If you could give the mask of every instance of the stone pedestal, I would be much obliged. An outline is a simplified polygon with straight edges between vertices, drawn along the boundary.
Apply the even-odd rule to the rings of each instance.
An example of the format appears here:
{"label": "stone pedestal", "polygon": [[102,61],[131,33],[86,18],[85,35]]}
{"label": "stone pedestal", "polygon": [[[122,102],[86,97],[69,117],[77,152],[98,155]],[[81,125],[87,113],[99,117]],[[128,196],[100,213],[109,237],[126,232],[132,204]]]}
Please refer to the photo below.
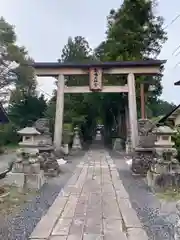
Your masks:
{"label": "stone pedestal", "polygon": [[40,172],[40,163],[35,163],[31,164],[27,163],[16,163],[18,162],[14,163],[13,170],[12,168],[12,173],[30,173],[35,174]]}
{"label": "stone pedestal", "polygon": [[30,174],[20,173],[12,173],[12,172],[7,174],[6,178],[3,179],[3,184],[8,185],[12,185],[17,187],[21,189],[23,188],[30,189],[35,189],[39,190],[44,184],[45,182],[44,173],[43,169],[42,171],[41,169],[39,173]]}
{"label": "stone pedestal", "polygon": [[123,151],[124,147],[124,144],[122,139],[120,138],[116,138],[113,145],[113,150],[118,151]]}
{"label": "stone pedestal", "polygon": [[164,191],[170,188],[177,189],[179,189],[180,185],[180,172],[179,163],[177,164],[172,168],[172,164],[168,162],[158,162],[157,160],[157,163],[151,166],[151,167],[148,172],[147,177],[148,186],[154,190],[159,192]]}
{"label": "stone pedestal", "polygon": [[150,167],[152,162],[153,162],[154,154],[154,150],[151,148],[136,148],[134,154],[132,158],[132,169],[133,173],[140,175],[143,177],[145,177]]}
{"label": "stone pedestal", "polygon": [[40,189],[44,184],[45,183],[44,172],[43,170],[40,170],[39,173],[33,174],[26,174],[24,175],[26,179],[26,187],[32,189]]}
{"label": "stone pedestal", "polygon": [[21,149],[17,150],[17,157],[11,172],[8,174],[4,180],[4,184],[11,185],[13,185],[23,190],[24,189],[40,189],[43,185],[45,180],[44,179],[44,171],[40,169],[39,151],[36,149],[27,148],[25,149]]}
{"label": "stone pedestal", "polygon": [[95,138],[95,141],[101,141],[102,139],[101,131],[99,130],[97,130]]}
{"label": "stone pedestal", "polygon": [[68,155],[69,153],[69,145],[67,144],[63,144],[62,148],[61,146],[61,151],[64,155]]}
{"label": "stone pedestal", "polygon": [[[45,175],[45,176],[54,177],[59,175],[60,171],[60,169],[56,158],[58,157],[56,156],[52,153],[49,153],[46,152],[42,153],[39,157],[40,165],[42,170],[43,168]],[[62,152],[60,152],[59,158],[63,157],[62,154]],[[57,154],[58,156],[58,153]]]}
{"label": "stone pedestal", "polygon": [[78,150],[82,149],[80,138],[78,133],[76,132],[74,136],[73,141],[72,150]]}

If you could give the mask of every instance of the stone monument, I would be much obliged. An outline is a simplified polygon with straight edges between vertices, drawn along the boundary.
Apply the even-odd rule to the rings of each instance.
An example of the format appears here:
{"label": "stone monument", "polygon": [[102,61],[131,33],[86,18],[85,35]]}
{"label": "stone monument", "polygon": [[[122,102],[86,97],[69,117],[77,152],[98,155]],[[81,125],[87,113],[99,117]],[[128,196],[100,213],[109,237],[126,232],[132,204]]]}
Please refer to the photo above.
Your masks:
{"label": "stone monument", "polygon": [[78,150],[82,149],[81,141],[80,140],[79,131],[78,127],[75,127],[74,130],[74,135],[72,147],[72,150]]}
{"label": "stone monument", "polygon": [[40,131],[40,135],[39,135],[35,138],[39,140],[39,145],[42,144],[40,145],[48,146],[52,146],[52,138],[51,134],[49,130],[49,120],[45,118],[41,118],[37,120],[34,124],[34,126],[39,133]]}

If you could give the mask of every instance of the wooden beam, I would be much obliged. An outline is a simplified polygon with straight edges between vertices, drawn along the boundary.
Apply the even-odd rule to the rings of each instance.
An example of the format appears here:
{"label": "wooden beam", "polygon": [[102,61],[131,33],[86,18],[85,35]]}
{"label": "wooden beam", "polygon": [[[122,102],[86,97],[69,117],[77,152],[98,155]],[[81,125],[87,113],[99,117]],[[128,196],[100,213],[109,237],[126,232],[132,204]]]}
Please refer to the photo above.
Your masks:
{"label": "wooden beam", "polygon": [[136,75],[136,74],[138,75],[142,75],[146,74],[151,75],[161,74],[160,69],[157,65],[157,67],[155,66],[151,66],[153,67],[139,67],[123,68],[116,68],[108,69],[103,71],[104,74],[120,74],[124,75],[132,73]]}
{"label": "wooden beam", "polygon": [[35,69],[35,74],[38,76],[47,77],[51,76],[53,77],[57,77],[59,75],[88,75],[89,73],[89,71],[87,70],[85,70],[77,68],[73,69],[72,67],[72,69],[66,68],[62,69],[64,68],[57,69],[49,68],[51,69],[43,68],[37,68],[39,69]]}
{"label": "wooden beam", "polygon": [[128,92],[128,86],[126,85],[123,86],[103,86],[103,88],[102,92],[109,93],[107,92],[112,93],[127,92]]}
{"label": "wooden beam", "polygon": [[[153,75],[160,74],[160,70],[158,66],[153,66],[151,67],[133,67],[119,68],[103,69],[103,74],[115,74],[126,75],[132,73],[136,75]],[[38,76],[50,76],[54,77],[62,74],[63,75],[88,75],[89,73],[89,69],[71,68],[54,68],[56,69],[50,68],[37,68],[39,69],[35,69],[35,74]]]}
{"label": "wooden beam", "polygon": [[[89,93],[93,92],[89,89],[89,86],[71,86],[69,87],[65,86],[64,91],[64,93]],[[103,87],[102,91],[99,92],[109,93],[113,93],[128,92],[128,86],[126,85],[124,86],[103,86]]]}

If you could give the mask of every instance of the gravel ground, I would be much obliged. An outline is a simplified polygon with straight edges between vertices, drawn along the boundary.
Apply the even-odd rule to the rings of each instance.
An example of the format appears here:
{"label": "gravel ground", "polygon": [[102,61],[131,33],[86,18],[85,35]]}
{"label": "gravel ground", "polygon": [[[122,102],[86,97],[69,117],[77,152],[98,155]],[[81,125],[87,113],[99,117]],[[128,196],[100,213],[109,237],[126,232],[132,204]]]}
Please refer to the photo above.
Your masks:
{"label": "gravel ground", "polygon": [[72,174],[72,173],[84,154],[83,152],[75,157],[70,157],[71,162],[63,166],[63,172],[58,178],[53,178],[46,183],[42,188],[39,194],[33,199],[22,207],[20,212],[15,215],[10,215],[5,219],[0,218],[0,240],[27,240],[34,228],[41,218],[47,211],[54,201],[61,189],[66,183]]}
{"label": "gravel ground", "polygon": [[1,172],[7,169],[8,167],[9,162],[13,161],[16,155],[14,154],[16,153],[11,153],[7,154],[4,154],[0,155],[0,172]]}
{"label": "gravel ground", "polygon": [[173,226],[175,222],[176,218],[175,211],[176,211],[175,207],[175,203],[171,203],[161,202],[150,190],[143,179],[139,177],[132,175],[130,170],[124,159],[117,154],[112,152],[111,155],[118,169],[119,175],[126,189],[129,194],[131,202],[133,207],[136,211],[147,233],[150,240],[174,240],[173,233],[174,229]]}

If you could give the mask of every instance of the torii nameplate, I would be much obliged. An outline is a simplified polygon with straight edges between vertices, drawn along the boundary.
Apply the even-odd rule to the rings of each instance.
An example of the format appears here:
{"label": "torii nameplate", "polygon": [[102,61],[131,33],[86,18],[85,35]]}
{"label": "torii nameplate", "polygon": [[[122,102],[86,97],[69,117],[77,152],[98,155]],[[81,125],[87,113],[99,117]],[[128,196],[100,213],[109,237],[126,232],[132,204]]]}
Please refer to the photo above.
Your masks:
{"label": "torii nameplate", "polygon": [[100,68],[90,68],[89,71],[89,82],[90,90],[93,91],[101,91],[102,89],[102,69]]}

